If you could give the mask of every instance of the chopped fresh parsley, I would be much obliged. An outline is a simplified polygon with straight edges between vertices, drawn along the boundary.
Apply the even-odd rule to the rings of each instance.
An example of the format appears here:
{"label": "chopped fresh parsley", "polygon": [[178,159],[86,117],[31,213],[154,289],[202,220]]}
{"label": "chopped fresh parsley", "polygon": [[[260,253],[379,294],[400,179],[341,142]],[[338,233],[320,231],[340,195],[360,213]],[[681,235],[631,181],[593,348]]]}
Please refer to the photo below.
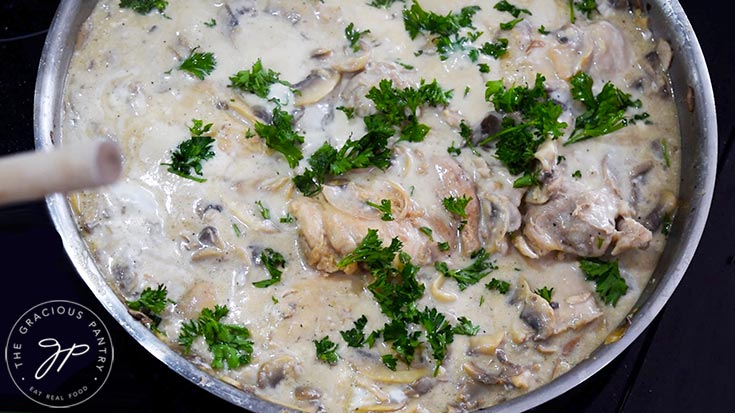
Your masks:
{"label": "chopped fresh parsley", "polygon": [[275,296],[271,296],[271,299],[274,304],[278,304],[279,302],[279,301]]}
{"label": "chopped fresh parsley", "polygon": [[119,7],[131,9],[136,12],[142,15],[148,14],[150,12],[155,9],[162,14],[166,8],[169,2],[165,0],[120,0]]}
{"label": "chopped fresh parsley", "polygon": [[285,216],[280,218],[279,221],[281,223],[291,223],[294,221],[294,217],[289,213],[288,212]]}
{"label": "chopped fresh parsley", "polygon": [[195,52],[200,47],[195,47],[190,53],[187,59],[184,60],[179,67],[180,70],[185,71],[202,80],[213,71],[217,63],[213,53],[209,52],[203,53]]}
{"label": "chopped fresh parsley", "polygon": [[465,194],[460,197],[448,197],[442,199],[442,203],[445,208],[448,212],[452,213],[462,218],[467,218],[466,207],[472,199],[472,197],[467,197]]}
{"label": "chopped fresh parsley", "polygon": [[366,235],[355,250],[343,257],[337,264],[340,269],[346,266],[357,262],[364,263],[370,268],[381,268],[391,265],[396,255],[403,245],[398,238],[394,238],[389,246],[384,248],[383,243],[378,236],[378,231],[374,229],[369,229]]}
{"label": "chopped fresh parsley", "polygon": [[[526,86],[517,86],[506,89],[503,84],[502,80],[490,81],[486,83],[486,100],[492,102],[496,109],[506,114],[502,120],[502,131],[485,139],[477,145],[481,146],[496,140],[496,150],[495,155],[508,169],[514,175],[525,174],[514,183],[515,187],[529,186],[537,183],[536,165],[537,161],[534,155],[539,146],[550,136],[554,139],[560,137],[567,126],[565,122],[559,122],[558,118],[563,111],[562,107],[550,99],[545,89],[545,79],[543,75],[537,73],[533,89]],[[520,121],[515,117],[508,115],[514,113],[520,113]]]}
{"label": "chopped fresh parsley", "polygon": [[507,0],[503,0],[495,4],[494,9],[503,12],[507,12],[511,14],[514,18],[518,18],[522,12],[528,15],[533,15],[528,9],[519,8],[511,4]]}
{"label": "chopped fresh parsley", "polygon": [[628,125],[631,120],[625,117],[625,113],[628,108],[641,108],[641,100],[632,100],[631,95],[624,93],[610,82],[606,82],[599,94],[595,96],[592,91],[593,79],[584,72],[579,72],[571,78],[571,91],[573,99],[579,101],[586,107],[586,111],[576,118],[574,130],[569,138],[563,145],[567,145],[614,132]]}
{"label": "chopped fresh parsley", "polygon": [[607,262],[594,258],[582,258],[580,261],[580,268],[585,273],[587,280],[596,282],[596,291],[605,304],[615,306],[620,298],[627,293],[628,287],[619,270],[618,261]]}
{"label": "chopped fresh parsley", "polygon": [[371,6],[378,8],[387,8],[391,6],[396,2],[400,1],[403,2],[406,0],[373,0],[368,4]]}
{"label": "chopped fresh parsley", "polygon": [[216,26],[217,24],[216,20],[213,18],[209,20],[211,21],[206,22],[202,23],[207,27],[212,28]]}
{"label": "chopped fresh parsley", "polygon": [[597,7],[596,0],[583,0],[574,2],[574,6],[581,12],[585,14],[590,19],[593,12],[597,11]]}
{"label": "chopped fresh parsley", "polygon": [[192,168],[195,175],[203,176],[201,162],[213,158],[215,154],[211,147],[215,140],[208,136],[202,135],[209,133],[213,124],[211,123],[204,125],[202,120],[192,119],[193,126],[189,128],[190,132],[191,138],[180,143],[172,154],[170,163],[160,163],[164,166],[168,166],[167,171],[184,178],[193,180],[201,183],[207,180],[203,178],[192,176]]}
{"label": "chopped fresh parsley", "polygon": [[480,328],[472,323],[469,319],[461,315],[458,319],[459,324],[453,327],[453,331],[455,335],[475,336],[479,332]]}
{"label": "chopped fresh parsley", "polygon": [[500,23],[500,29],[503,30],[511,30],[519,23],[524,19],[522,18],[517,18],[510,21],[502,23]]}
{"label": "chopped fresh parsley", "polygon": [[441,365],[446,356],[447,348],[453,341],[454,337],[454,331],[451,326],[446,320],[444,315],[440,313],[434,308],[429,309],[427,306],[419,315],[419,321],[426,331],[427,339],[431,349],[433,358],[438,361],[433,374],[436,376]]}
{"label": "chopped fresh parsley", "polygon": [[262,202],[262,201],[259,200],[254,203],[256,204],[263,219],[270,219],[270,213],[269,209],[264,206]]}
{"label": "chopped fresh parsley", "polygon": [[285,268],[286,261],[284,257],[279,253],[270,248],[265,248],[260,255],[260,260],[266,269],[271,278],[251,283],[258,288],[265,288],[277,283],[281,280],[282,271],[278,268]]}
{"label": "chopped fresh parsley", "polygon": [[539,185],[540,182],[538,178],[538,172],[534,171],[527,171],[520,177],[516,179],[513,183],[513,187],[516,188],[530,187],[534,186]]}
{"label": "chopped fresh parsley", "polygon": [[381,360],[386,367],[391,370],[394,371],[396,370],[398,360],[391,354],[386,354],[381,356]]}
{"label": "chopped fresh parsley", "polygon": [[328,336],[324,336],[321,340],[313,340],[316,350],[316,354],[318,359],[331,365],[333,365],[337,363],[339,357],[336,351],[338,346],[335,342],[330,341]]}
{"label": "chopped fresh parsley", "polygon": [[661,231],[663,235],[668,236],[670,233],[672,225],[672,220],[673,222],[671,215],[667,214],[665,214],[663,218],[662,226]]}
{"label": "chopped fresh parsley", "polygon": [[231,83],[228,87],[236,88],[249,93],[252,93],[262,98],[266,98],[270,92],[270,88],[274,83],[279,83],[291,87],[290,83],[279,79],[280,73],[274,71],[270,69],[265,69],[262,64],[259,58],[249,71],[247,70],[240,71],[229,78]]}
{"label": "chopped fresh parsley", "polygon": [[573,174],[572,172],[572,177],[575,178],[580,179],[582,176],[582,174],[580,170],[575,170]]}
{"label": "chopped fresh parsley", "polygon": [[662,139],[661,144],[662,152],[664,160],[665,165],[667,168],[671,166],[670,156],[668,148],[667,140],[666,139]]}
{"label": "chopped fresh parsley", "polygon": [[540,296],[548,302],[551,303],[551,299],[554,291],[554,288],[549,289],[548,287],[544,286],[543,288],[535,290],[534,293],[535,293]]}
{"label": "chopped fresh parsley", "polygon": [[[445,16],[440,15],[432,12],[428,12],[421,7],[415,0],[410,8],[404,9],[403,14],[404,25],[411,39],[415,39],[420,33],[425,33],[433,36],[432,42],[436,45],[438,54],[442,60],[446,60],[451,52],[466,49],[466,44],[472,41],[467,37],[459,35],[462,28],[474,29],[472,21],[473,16],[480,10],[480,6],[469,6],[462,8],[458,13],[450,12]],[[478,37],[475,33],[472,37],[476,38]]]}
{"label": "chopped fresh parsley", "polygon": [[457,147],[454,146],[454,142],[453,141],[451,146],[447,148],[447,153],[451,154],[449,155],[457,156],[461,154],[461,148]]}
{"label": "chopped fresh parsley", "polygon": [[213,355],[211,366],[215,369],[222,369],[226,364],[229,369],[235,369],[243,365],[250,363],[253,350],[253,343],[250,339],[250,333],[247,328],[235,325],[221,323],[220,320],[229,313],[228,307],[216,305],[214,309],[204,308],[201,312],[197,320],[191,320],[183,325],[177,342],[184,347],[184,354],[188,354],[195,338],[199,336],[203,336]]}
{"label": "chopped fresh parsley", "polygon": [[450,246],[448,242],[439,242],[438,241],[437,246],[440,251],[448,251],[450,248]]}
{"label": "chopped fresh parsley", "polygon": [[391,152],[388,146],[389,134],[377,132],[369,132],[357,141],[348,140],[339,151],[326,142],[308,160],[309,166],[302,174],[294,177],[293,181],[298,190],[306,196],[314,196],[320,192],[323,184],[328,178],[340,176],[352,170],[374,166],[385,170],[390,164],[390,156]]}
{"label": "chopped fresh parsley", "polygon": [[368,132],[388,133],[392,135],[399,131],[400,140],[406,140],[410,142],[421,142],[431,128],[418,122],[417,110],[423,106],[436,107],[448,104],[452,96],[452,91],[443,89],[435,80],[429,84],[422,79],[418,88],[408,87],[404,89],[398,89],[394,87],[391,79],[382,79],[378,85],[371,88],[366,96],[368,99],[372,100],[378,113],[363,118]]}
{"label": "chopped fresh parsley", "polygon": [[261,138],[265,140],[266,146],[282,154],[286,159],[291,168],[296,167],[303,156],[299,145],[304,142],[304,137],[295,132],[292,125],[293,121],[292,116],[277,105],[273,110],[271,124],[255,123],[254,128],[256,132]]}
{"label": "chopped fresh parsley", "polygon": [[349,347],[353,347],[358,348],[362,347],[365,343],[366,338],[364,333],[364,329],[367,323],[367,319],[365,315],[363,315],[355,321],[352,329],[340,332],[342,337],[347,343]]}
{"label": "chopped fresh parsley", "polygon": [[424,226],[419,228],[420,231],[429,237],[430,241],[433,241],[433,232],[431,228],[427,227]]}
{"label": "chopped fresh parsley", "polygon": [[486,42],[477,50],[486,55],[491,56],[497,59],[503,56],[507,52],[507,48],[509,43],[507,39],[503,38],[498,38],[495,43]]}
{"label": "chopped fresh parsley", "polygon": [[164,310],[167,303],[174,303],[173,301],[167,298],[167,289],[164,284],[159,284],[155,290],[147,287],[141,292],[140,296],[137,300],[125,302],[131,310],[139,311],[147,316],[152,321],[148,325],[149,328],[154,331],[158,331],[158,326],[161,320],[160,313]]}
{"label": "chopped fresh parsley", "polygon": [[543,35],[547,35],[550,34],[550,31],[547,30],[544,25],[541,25],[538,30],[539,33]]}
{"label": "chopped fresh parsley", "polygon": [[396,60],[395,63],[408,70],[412,70],[416,68],[412,65],[407,64],[400,61],[401,60]]}
{"label": "chopped fresh parsley", "polygon": [[482,73],[489,73],[490,71],[489,65],[485,63],[482,63],[478,64],[478,70]]}
{"label": "chopped fresh parsley", "polygon": [[352,108],[343,106],[339,106],[335,109],[342,111],[348,119],[353,119],[355,116],[355,108]]}
{"label": "chopped fresh parsley", "polygon": [[370,32],[370,30],[358,31],[360,30],[355,30],[354,23],[350,23],[345,30],[345,36],[349,42],[354,53],[360,50],[359,42],[362,36]]}
{"label": "chopped fresh parsley", "polygon": [[509,290],[510,286],[510,283],[506,281],[501,280],[494,278],[492,278],[490,282],[484,286],[489,290],[495,290],[502,294],[506,294]]}
{"label": "chopped fresh parsley", "polygon": [[366,202],[367,205],[376,209],[384,215],[381,216],[381,220],[386,221],[393,221],[394,219],[391,213],[391,201],[387,199],[383,199],[380,204],[376,204],[369,201]]}
{"label": "chopped fresh parsley", "polygon": [[241,235],[241,231],[237,225],[238,224],[233,223],[232,226],[234,232],[237,238],[239,238]]}
{"label": "chopped fresh parsley", "polygon": [[457,281],[459,289],[462,291],[471,285],[474,285],[491,272],[497,268],[493,263],[489,261],[490,256],[483,247],[471,254],[471,259],[476,260],[471,264],[463,269],[455,270],[450,270],[445,262],[435,262],[435,268],[446,277],[454,278]]}

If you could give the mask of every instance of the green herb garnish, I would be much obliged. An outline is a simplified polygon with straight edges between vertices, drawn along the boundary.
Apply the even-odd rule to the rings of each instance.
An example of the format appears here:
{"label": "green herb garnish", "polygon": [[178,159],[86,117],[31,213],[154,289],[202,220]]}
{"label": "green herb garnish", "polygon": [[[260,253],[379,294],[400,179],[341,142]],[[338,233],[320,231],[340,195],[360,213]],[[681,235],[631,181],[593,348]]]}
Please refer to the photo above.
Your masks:
{"label": "green herb garnish", "polygon": [[594,258],[584,258],[580,260],[580,267],[585,274],[587,279],[596,283],[596,291],[605,304],[615,306],[620,298],[627,293],[628,287],[619,270],[618,261],[607,262]]}
{"label": "green herb garnish", "polygon": [[445,262],[435,262],[435,268],[446,277],[454,278],[457,281],[459,289],[462,291],[471,285],[474,285],[491,272],[497,268],[493,263],[489,261],[490,256],[483,247],[472,253],[471,258],[475,260],[472,264],[462,269],[456,270],[450,270]]}
{"label": "green herb garnish", "polygon": [[203,53],[195,52],[200,47],[195,47],[190,53],[187,59],[184,60],[179,67],[180,70],[185,71],[202,80],[213,71],[217,64],[214,56],[212,52]]}
{"label": "green herb garnish", "polygon": [[181,177],[199,182],[205,182],[206,179],[193,176],[192,172],[197,175],[202,176],[202,167],[201,162],[212,158],[215,154],[211,147],[215,140],[208,136],[202,136],[211,131],[212,123],[204,125],[202,120],[192,119],[193,126],[189,128],[191,136],[191,138],[180,143],[172,154],[170,163],[161,163],[161,165],[168,166],[167,171],[175,174]]}
{"label": "green herb garnish", "polygon": [[441,59],[446,60],[452,51],[465,49],[465,44],[470,42],[469,38],[460,35],[460,29],[465,28],[475,29],[472,23],[472,18],[481,8],[477,6],[468,6],[463,8],[457,13],[451,12],[444,16],[431,12],[427,12],[415,0],[410,8],[404,9],[403,14],[404,25],[411,39],[415,39],[420,33],[425,33],[433,36],[433,42],[436,46]]}
{"label": "green herb garnish", "polygon": [[292,116],[277,105],[273,110],[271,124],[255,123],[254,128],[256,132],[261,138],[265,140],[266,146],[282,154],[286,159],[291,168],[295,168],[303,157],[300,146],[304,141],[304,137],[296,132],[292,127],[293,120]]}
{"label": "green herb garnish", "polygon": [[359,42],[362,36],[370,32],[370,30],[359,31],[354,29],[354,23],[350,23],[345,30],[345,36],[349,42],[354,53],[360,50]]}
{"label": "green herb garnish", "polygon": [[150,12],[155,9],[162,14],[168,5],[168,1],[164,0],[121,0],[119,4],[119,8],[126,8],[131,9],[136,12],[142,15],[148,14]]}
{"label": "green herb garnish", "polygon": [[518,18],[522,12],[528,15],[533,15],[528,9],[519,8],[511,4],[507,0],[503,0],[495,4],[494,8],[499,11],[503,12],[507,12],[511,14],[514,18]]}
{"label": "green herb garnish", "polygon": [[548,287],[544,286],[543,288],[535,290],[534,293],[535,293],[540,296],[548,302],[551,303],[551,299],[554,291],[554,288],[549,289]]}
{"label": "green herb garnish", "polygon": [[340,333],[343,339],[347,342],[348,346],[358,348],[362,347],[365,343],[365,338],[364,329],[367,323],[367,319],[365,315],[363,315],[354,322],[354,326],[351,330],[341,331]]}
{"label": "green herb garnish", "polygon": [[263,202],[259,200],[254,203],[256,204],[263,219],[270,219],[270,213],[269,209],[265,207],[262,203]]}
{"label": "green herb garnish", "polygon": [[203,336],[213,355],[211,366],[215,369],[222,369],[226,364],[229,369],[235,369],[243,365],[250,363],[253,350],[253,343],[250,339],[250,333],[248,329],[240,326],[220,323],[220,320],[229,313],[228,307],[216,305],[214,310],[205,307],[201,312],[197,320],[191,320],[183,325],[177,342],[184,347],[184,354],[188,354],[195,338],[199,336]]}
{"label": "green herb garnish", "polygon": [[316,350],[316,354],[318,359],[331,365],[333,365],[337,363],[339,357],[336,351],[339,346],[335,343],[330,341],[328,336],[324,336],[321,340],[313,340]]}
{"label": "green herb garnish", "polygon": [[216,20],[213,18],[209,20],[211,21],[206,22],[202,23],[207,27],[212,28],[216,26],[217,24]]}
{"label": "green herb garnish", "polygon": [[286,261],[282,255],[270,248],[265,248],[260,255],[260,260],[266,269],[271,278],[251,283],[258,288],[265,288],[277,283],[281,280],[282,271],[278,268],[285,268]]}
{"label": "green herb garnish", "polygon": [[511,30],[519,23],[524,19],[522,18],[517,18],[510,21],[502,23],[500,23],[500,29],[503,30]]}
{"label": "green herb garnish", "polygon": [[280,73],[274,71],[270,69],[265,69],[262,64],[259,58],[249,71],[247,70],[240,71],[229,78],[231,83],[228,87],[236,88],[249,93],[252,93],[262,98],[266,98],[270,92],[270,88],[274,83],[279,83],[291,87],[290,83],[279,79]]}
{"label": "green herb garnish", "polygon": [[381,220],[386,221],[393,221],[394,219],[391,213],[391,201],[387,199],[383,199],[380,204],[376,204],[369,201],[366,202],[367,205],[376,209],[382,213]]}
{"label": "green herb garnish", "polygon": [[510,283],[506,281],[501,280],[494,278],[492,278],[490,282],[484,286],[489,290],[496,290],[500,293],[502,294],[506,294],[509,290],[510,286]]}

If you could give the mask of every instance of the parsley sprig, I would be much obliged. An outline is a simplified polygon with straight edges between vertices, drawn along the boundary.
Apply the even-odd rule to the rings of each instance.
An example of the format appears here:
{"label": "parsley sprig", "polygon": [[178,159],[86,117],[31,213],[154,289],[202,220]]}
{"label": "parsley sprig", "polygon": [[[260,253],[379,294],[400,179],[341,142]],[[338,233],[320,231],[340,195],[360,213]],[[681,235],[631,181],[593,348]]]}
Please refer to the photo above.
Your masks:
{"label": "parsley sprig", "polygon": [[502,0],[494,5],[494,9],[503,12],[507,12],[511,14],[515,18],[519,18],[520,14],[524,13],[528,15],[533,15],[528,9],[520,8],[516,6],[511,4],[507,0]]}
{"label": "parsley sprig", "polygon": [[139,311],[151,319],[152,323],[148,327],[157,332],[157,328],[161,320],[160,313],[164,311],[165,307],[168,303],[173,303],[175,302],[167,298],[167,289],[165,285],[159,284],[156,289],[152,289],[149,287],[144,288],[137,300],[125,302],[131,310]]}
{"label": "parsley sprig", "polygon": [[136,12],[142,15],[149,14],[152,10],[156,10],[162,14],[166,8],[169,2],[165,0],[120,0],[119,7],[131,9]]}
{"label": "parsley sprig", "polygon": [[510,288],[510,283],[506,281],[497,279],[493,277],[488,284],[485,284],[485,287],[489,290],[495,290],[502,294],[506,294]]}
{"label": "parsley sprig", "polygon": [[184,347],[184,354],[188,354],[195,338],[199,336],[203,336],[213,355],[211,366],[215,369],[222,369],[226,364],[229,369],[235,369],[243,365],[250,363],[253,350],[253,343],[250,339],[250,333],[247,328],[235,325],[221,323],[220,320],[228,314],[229,310],[226,306],[216,305],[214,309],[204,308],[198,318],[182,325],[182,329],[177,342]]}
{"label": "parsley sprig", "polygon": [[554,288],[550,288],[550,289],[546,286],[543,287],[534,291],[534,293],[540,296],[545,300],[550,303],[551,303],[552,296],[554,292]]}
{"label": "parsley sprig", "polygon": [[210,132],[213,123],[204,125],[203,121],[198,119],[192,119],[193,126],[189,127],[191,138],[180,143],[177,148],[171,155],[171,162],[160,164],[168,167],[167,171],[188,179],[198,182],[205,182],[206,179],[198,177],[192,175],[192,169],[196,175],[203,176],[202,169],[202,161],[213,158],[215,154],[211,147],[214,142],[213,138],[203,135]]}
{"label": "parsley sprig", "polygon": [[[480,6],[469,6],[462,8],[458,13],[450,12],[445,16],[424,10],[416,0],[410,8],[404,9],[403,14],[404,26],[411,39],[415,39],[420,33],[426,33],[433,36],[432,40],[436,47],[441,59],[446,60],[452,51],[466,49],[466,44],[471,42],[469,37],[461,36],[460,32],[463,28],[474,29],[472,21],[473,16],[480,10]],[[479,36],[476,32],[468,36],[475,39]]]}
{"label": "parsley sprig", "polygon": [[[550,136],[555,139],[562,135],[568,124],[557,121],[563,110],[561,106],[550,99],[545,89],[545,79],[543,75],[537,73],[533,89],[526,86],[516,86],[506,89],[503,84],[502,80],[490,81],[486,83],[486,100],[492,102],[497,110],[505,113],[502,122],[503,130],[483,140],[478,146],[484,145],[496,140],[496,150],[495,155],[508,169],[513,175],[524,174],[514,182],[514,187],[530,186],[537,183],[536,174],[536,160],[534,155],[539,146]],[[515,112],[521,120],[516,120]]]}
{"label": "parsley sprig", "polygon": [[475,284],[488,275],[489,273],[497,268],[494,263],[490,261],[490,256],[484,248],[481,248],[471,254],[471,259],[475,260],[468,266],[458,270],[450,270],[445,262],[435,262],[435,269],[445,276],[453,278],[457,281],[460,291],[464,290],[471,285]]}
{"label": "parsley sprig", "polygon": [[596,282],[596,291],[605,304],[615,306],[621,297],[627,293],[628,287],[619,270],[618,261],[607,262],[594,258],[584,258],[580,260],[580,267],[586,276],[587,280]]}
{"label": "parsley sprig", "polygon": [[185,71],[202,80],[214,70],[217,64],[215,57],[212,52],[195,52],[200,47],[198,46],[192,49],[188,57],[183,61],[179,67],[180,70]]}
{"label": "parsley sprig", "polygon": [[253,65],[250,70],[243,70],[238,72],[229,78],[231,83],[228,87],[236,88],[246,92],[254,94],[259,97],[266,98],[270,92],[270,88],[274,83],[279,83],[291,87],[290,83],[279,79],[280,73],[264,68],[260,58]]}
{"label": "parsley sprig", "polygon": [[324,336],[321,340],[312,340],[315,346],[317,358],[322,361],[332,365],[337,363],[339,357],[336,351],[338,347],[338,345],[330,340],[328,336]]}
{"label": "parsley sprig", "polygon": [[265,248],[260,255],[260,260],[263,265],[270,276],[270,279],[260,280],[262,281],[253,282],[253,285],[258,288],[266,288],[281,281],[282,271],[278,268],[285,268],[286,262],[284,257],[279,253],[270,248]]}
{"label": "parsley sprig", "polygon": [[361,31],[355,29],[354,23],[350,23],[345,29],[345,36],[349,42],[351,49],[355,52],[359,51],[360,47],[359,42],[363,35],[370,33],[370,30],[365,30]]}
{"label": "parsley sprig", "polygon": [[368,201],[366,203],[367,205],[376,209],[382,213],[381,220],[386,221],[393,221],[394,219],[392,215],[391,206],[391,200],[383,199],[380,204],[378,204]]}
{"label": "parsley sprig", "polygon": [[627,126],[631,119],[625,117],[625,113],[628,108],[640,108],[642,104],[640,100],[632,100],[631,94],[626,94],[609,82],[606,82],[599,94],[595,96],[592,90],[593,80],[589,75],[583,72],[579,72],[571,78],[571,89],[572,97],[583,104],[587,110],[576,118],[574,130],[564,145],[570,144],[611,133]]}
{"label": "parsley sprig", "polygon": [[293,127],[293,117],[287,112],[281,109],[280,105],[276,105],[272,112],[272,120],[270,124],[265,124],[257,121],[254,126],[255,131],[261,138],[265,140],[266,146],[282,154],[291,168],[296,167],[301,159],[303,159],[303,155],[299,146],[304,142],[304,136],[298,134]]}

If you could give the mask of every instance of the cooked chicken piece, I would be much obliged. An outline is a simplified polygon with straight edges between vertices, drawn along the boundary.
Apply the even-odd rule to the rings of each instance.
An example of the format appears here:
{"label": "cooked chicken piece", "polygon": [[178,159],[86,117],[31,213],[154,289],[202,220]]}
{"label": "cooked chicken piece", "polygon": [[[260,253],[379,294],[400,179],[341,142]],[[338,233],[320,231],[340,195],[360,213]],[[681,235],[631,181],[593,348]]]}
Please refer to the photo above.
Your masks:
{"label": "cooked chicken piece", "polygon": [[[651,232],[630,217],[635,213],[628,203],[623,199],[614,179],[608,179],[609,172],[605,172],[601,187],[587,187],[571,181],[570,174],[562,167],[556,167],[552,173],[554,177],[546,182],[543,191],[549,197],[546,203],[531,202],[527,203],[527,211],[523,219],[522,239],[514,240],[514,244],[522,254],[530,258],[538,258],[554,251],[559,251],[585,257],[598,257],[606,253],[610,246],[614,245],[612,254],[617,255],[628,249],[635,248],[646,248],[651,239]],[[607,171],[605,166],[607,162],[603,161],[603,171]]]}

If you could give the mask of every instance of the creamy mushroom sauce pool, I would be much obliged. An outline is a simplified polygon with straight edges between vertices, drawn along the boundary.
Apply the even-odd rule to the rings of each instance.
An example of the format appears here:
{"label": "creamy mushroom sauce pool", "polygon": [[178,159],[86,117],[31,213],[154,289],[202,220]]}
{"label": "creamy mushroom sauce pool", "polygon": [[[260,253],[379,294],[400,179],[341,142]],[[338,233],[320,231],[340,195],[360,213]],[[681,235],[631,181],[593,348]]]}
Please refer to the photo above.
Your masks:
{"label": "creamy mushroom sauce pool", "polygon": [[[443,16],[474,4],[481,8],[470,20],[479,36],[442,59],[425,31],[409,38],[401,12],[412,4],[399,1],[379,9],[366,0],[282,1],[271,0],[171,1],[164,13],[137,14],[113,1],[100,1],[81,30],[66,82],[62,130],[64,142],[104,138],[119,142],[124,152],[124,178],[113,186],[70,196],[81,230],[99,266],[124,299],[136,300],[144,289],[165,285],[172,303],[160,314],[159,337],[177,350],[182,324],[218,304],[231,310],[222,321],[248,328],[255,347],[249,365],[213,370],[223,380],[267,400],[302,411],[468,411],[499,403],[538,387],[563,374],[605,341],[623,334],[617,330],[649,280],[666,242],[661,227],[674,212],[678,190],[680,140],[673,98],[666,73],[672,55],[667,43],[651,37],[645,14],[617,2],[599,1],[589,18],[578,9],[572,25],[567,0],[514,0],[510,4],[529,10],[510,31],[498,26],[515,18],[494,8],[495,1],[419,1],[422,8]],[[385,246],[396,236],[419,269],[416,278],[426,288],[415,308],[436,308],[453,327],[464,316],[480,329],[474,337],[456,334],[438,371],[420,325],[409,326],[422,335],[410,368],[400,360],[393,372],[381,362],[381,356],[397,353],[380,337],[373,347],[351,348],[340,335],[362,316],[367,316],[366,335],[389,322],[367,286],[373,278],[363,265],[337,269],[337,261],[354,250],[370,229],[376,229]],[[363,118],[377,111],[365,94],[385,78],[397,89],[418,88],[422,79],[453,91],[448,105],[419,107],[417,120],[431,128],[422,143],[392,140],[391,167],[356,169],[326,181],[320,194],[306,198],[291,181],[309,166],[308,159],[325,141],[337,148],[366,134]],[[569,124],[560,139],[546,139],[535,154],[542,181],[537,188],[513,188],[515,176],[496,158],[493,141],[472,151],[459,133],[462,120],[473,130],[469,141],[477,143],[498,128],[498,112],[485,98],[485,82],[501,79],[506,87],[533,85],[537,73],[543,74],[549,97],[564,109],[558,120]],[[570,96],[570,78],[581,70],[592,76],[595,94],[608,81],[643,103],[640,111],[651,116],[612,133],[564,146],[583,107]],[[202,183],[167,172],[172,152],[191,135],[192,118],[212,124],[213,158],[202,161]],[[255,122],[268,123],[276,103],[293,116],[294,128],[303,138],[301,163],[292,170],[283,155],[266,147],[264,140],[253,134]],[[604,303],[578,266],[580,256],[616,260],[628,289],[615,306]],[[301,93],[276,82],[267,99],[230,87],[229,76],[252,67],[258,59]],[[434,267],[437,261],[457,270],[473,263],[470,253],[484,246],[497,269],[464,290]],[[215,56],[217,67],[202,80],[178,68],[194,49]],[[266,247],[281,253],[286,261],[280,281],[264,289],[252,284],[270,277],[259,256]],[[445,197],[470,197],[465,226],[441,204]],[[317,358],[314,341],[326,336],[337,345],[338,361],[332,365]],[[195,340],[188,358],[209,371],[213,356],[201,336]],[[507,52],[499,58],[481,53],[473,63],[467,50],[508,38]],[[391,200],[393,221],[381,221],[381,212],[366,203]],[[492,278],[511,283],[507,294],[485,288]],[[351,46],[344,29],[351,23],[364,34]],[[533,291],[554,288],[550,304]],[[352,119],[336,107],[355,108]],[[462,148],[459,155],[448,153],[448,147]]]}

